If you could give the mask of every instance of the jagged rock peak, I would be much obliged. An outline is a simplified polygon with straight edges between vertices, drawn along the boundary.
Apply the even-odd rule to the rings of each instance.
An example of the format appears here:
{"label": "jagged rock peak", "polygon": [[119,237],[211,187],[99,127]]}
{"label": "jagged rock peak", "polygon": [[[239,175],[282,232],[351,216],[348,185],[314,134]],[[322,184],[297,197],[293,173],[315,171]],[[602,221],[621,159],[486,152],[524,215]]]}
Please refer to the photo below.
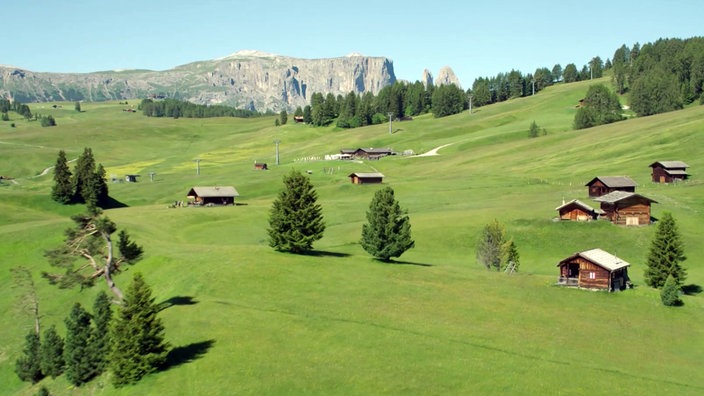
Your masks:
{"label": "jagged rock peak", "polygon": [[443,66],[440,70],[436,79],[435,80],[435,85],[451,84],[455,84],[457,87],[462,88],[461,84],[460,84],[459,80],[452,69],[448,66]]}
{"label": "jagged rock peak", "polygon": [[430,86],[433,86],[434,82],[432,73],[427,69],[424,69],[422,78],[421,80],[423,84],[426,89]]}

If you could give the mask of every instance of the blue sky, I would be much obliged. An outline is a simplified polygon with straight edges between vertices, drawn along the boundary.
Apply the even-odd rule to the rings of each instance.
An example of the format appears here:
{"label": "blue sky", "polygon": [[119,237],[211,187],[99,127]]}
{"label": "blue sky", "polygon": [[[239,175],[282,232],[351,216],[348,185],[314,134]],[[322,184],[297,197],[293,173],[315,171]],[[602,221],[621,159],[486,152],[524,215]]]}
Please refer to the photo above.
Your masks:
{"label": "blue sky", "polygon": [[116,1],[86,0],[23,0],[6,2],[2,8],[3,45],[0,54],[0,63],[41,72],[88,72],[104,70],[137,68],[163,70],[187,63],[223,57],[240,50],[257,50],[300,58],[322,58],[343,56],[353,52],[393,59],[396,78],[414,81],[420,79],[426,67],[436,76],[442,66],[448,65],[455,71],[465,89],[477,78],[491,76],[514,69],[531,74],[536,68],[575,63],[579,69],[597,54],[605,61],[623,44],[652,42],[660,38],[685,38],[703,35],[704,2],[700,0],[582,1],[455,1],[439,0],[423,2],[411,0],[337,2],[328,0],[279,1],[167,0]]}

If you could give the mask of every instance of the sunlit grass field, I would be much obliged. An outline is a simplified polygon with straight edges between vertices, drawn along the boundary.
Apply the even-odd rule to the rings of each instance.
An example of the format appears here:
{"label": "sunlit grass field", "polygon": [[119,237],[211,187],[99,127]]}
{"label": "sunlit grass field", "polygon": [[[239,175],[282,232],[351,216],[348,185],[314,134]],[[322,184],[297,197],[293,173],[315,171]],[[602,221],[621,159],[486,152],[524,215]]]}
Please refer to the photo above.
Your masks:
{"label": "sunlit grass field", "polygon": [[[687,284],[704,286],[704,226],[703,144],[704,106],[694,106],[681,111],[579,131],[571,130],[576,106],[590,82],[553,86],[535,95],[440,119],[427,115],[394,124],[390,135],[388,124],[348,130],[291,124],[274,128],[274,118],[156,119],[121,111],[127,106],[114,103],[83,103],[79,114],[71,103],[31,105],[33,112],[55,116],[58,126],[49,129],[18,118],[0,124],[0,175],[13,178],[0,184],[0,315],[0,394],[34,394],[42,384],[54,394],[213,394],[362,394],[703,394],[704,300],[701,294],[685,295],[682,308],[663,307],[658,292],[643,284],[644,263],[655,226],[624,228],[601,221],[586,223],[555,222],[557,205],[574,198],[589,202],[584,184],[596,176],[628,175],[639,183],[637,192],[656,200],[654,218],[671,211],[679,226],[686,249]],[[18,380],[13,368],[33,319],[16,309],[19,292],[13,288],[9,268],[23,266],[31,268],[39,297],[44,329],[54,323],[63,332],[63,320],[76,300],[89,308],[102,283],[88,290],[58,290],[39,276],[50,268],[42,252],[59,244],[73,214],[84,210],[79,206],[62,206],[51,201],[52,172],[42,176],[62,148],[72,160],[89,146],[110,177],[140,174],[138,183],[109,183],[110,195],[125,206],[105,213],[145,248],[145,259],[115,278],[124,290],[136,270],[142,272],[158,300],[181,302],[161,312],[168,342],[179,352],[168,367],[133,386],[114,390],[107,374],[76,390],[62,377],[31,386]],[[328,227],[311,256],[274,252],[267,244],[268,211],[290,169],[310,173]],[[367,208],[378,185],[351,185],[350,172],[381,171],[410,217],[416,246],[390,265],[373,260],[358,244]],[[557,262],[576,252],[599,247],[633,264],[628,271],[636,288],[615,294],[556,288]],[[475,245],[482,227],[494,218],[502,222],[518,247],[521,259],[518,274],[490,273],[475,261]],[[174,201],[184,201],[191,186],[232,185],[241,193],[236,207],[169,208]],[[421,153],[445,145],[436,157],[394,156],[367,162],[321,160],[343,148],[384,147]],[[690,165],[691,180],[677,185],[652,184],[648,165],[657,160],[682,160]],[[527,138],[532,121],[548,131],[546,136]],[[270,171],[254,171],[254,161],[269,163]],[[279,140],[280,164],[275,164],[275,140]]]}

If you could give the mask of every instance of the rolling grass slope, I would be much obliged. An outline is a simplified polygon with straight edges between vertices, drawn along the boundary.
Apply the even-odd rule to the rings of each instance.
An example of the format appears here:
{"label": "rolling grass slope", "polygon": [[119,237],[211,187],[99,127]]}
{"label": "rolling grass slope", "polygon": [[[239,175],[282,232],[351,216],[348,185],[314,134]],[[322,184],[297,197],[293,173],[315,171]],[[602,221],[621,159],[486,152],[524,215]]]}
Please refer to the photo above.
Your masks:
{"label": "rolling grass slope", "polygon": [[[0,123],[0,174],[16,178],[0,185],[0,277],[0,313],[5,320],[0,329],[0,394],[34,394],[38,388],[19,382],[12,369],[32,320],[14,308],[18,292],[12,289],[9,268],[22,265],[33,269],[45,327],[55,323],[61,331],[72,302],[79,301],[89,308],[102,283],[85,291],[53,289],[39,275],[49,267],[42,253],[60,242],[70,216],[83,208],[59,206],[50,201],[51,175],[37,176],[54,163],[59,148],[75,159],[88,146],[110,175],[141,174],[140,183],[110,183],[110,195],[127,206],[107,211],[107,215],[145,247],[146,259],[116,278],[124,290],[136,270],[144,273],[158,300],[178,302],[162,312],[168,339],[176,351],[168,368],[129,388],[113,389],[106,375],[79,389],[71,389],[64,378],[41,381],[55,394],[581,394],[666,394],[701,394],[704,390],[700,369],[704,340],[704,301],[701,294],[684,296],[685,306],[672,310],[661,305],[658,292],[642,284],[644,263],[655,226],[626,228],[602,222],[572,223],[552,221],[563,199],[587,199],[584,184],[596,175],[628,175],[639,183],[638,192],[658,201],[652,213],[672,212],[682,232],[687,256],[688,284],[704,285],[702,226],[704,219],[704,185],[701,181],[704,107],[693,107],[677,112],[578,131],[571,130],[575,107],[590,83],[553,86],[540,94],[441,119],[425,116],[395,124],[391,136],[386,125],[349,130],[293,125],[273,128],[273,119],[153,119],[121,111],[124,106],[113,103],[85,103],[77,114],[70,103],[58,109],[39,104],[32,110],[54,115],[59,126],[47,129],[16,119],[16,129]],[[312,256],[277,253],[267,246],[268,210],[290,168],[310,172],[328,225]],[[372,260],[358,245],[366,210],[378,185],[351,186],[348,173],[380,170],[410,217],[416,246],[391,265]],[[599,246],[632,263],[630,274],[637,287],[622,293],[611,294],[556,288],[557,262],[575,252]],[[494,217],[506,225],[522,256],[518,275],[488,272],[476,263],[474,249],[481,228]],[[219,208],[167,208],[195,185],[235,185],[243,205]],[[305,160],[352,147],[389,147],[421,153],[445,145],[437,157],[391,157],[364,163]],[[675,186],[650,184],[648,165],[654,161],[678,159],[691,165],[692,180]],[[546,136],[527,138],[531,121],[548,130]],[[275,139],[280,139],[281,165],[274,165]],[[269,162],[271,171],[254,171],[253,161]],[[200,158],[201,175],[196,176],[195,158]]]}

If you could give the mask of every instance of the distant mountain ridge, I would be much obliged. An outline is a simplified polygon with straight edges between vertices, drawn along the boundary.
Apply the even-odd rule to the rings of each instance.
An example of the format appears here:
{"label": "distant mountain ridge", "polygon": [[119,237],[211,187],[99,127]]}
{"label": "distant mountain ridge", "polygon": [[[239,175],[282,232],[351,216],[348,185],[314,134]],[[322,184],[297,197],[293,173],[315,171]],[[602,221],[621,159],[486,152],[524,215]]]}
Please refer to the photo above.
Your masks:
{"label": "distant mountain ridge", "polygon": [[245,50],[217,59],[194,62],[162,71],[140,70],[118,70],[87,73],[55,73],[35,72],[12,66],[0,66],[0,96],[25,103],[53,101],[93,101],[141,99],[155,95],[209,105],[219,104],[259,111],[292,109],[305,106],[314,92],[337,95],[344,95],[352,91],[361,94],[368,92],[376,94],[383,88],[396,82],[392,60],[384,57],[371,57],[355,54],[337,58],[307,59],[288,57],[256,51]]}

